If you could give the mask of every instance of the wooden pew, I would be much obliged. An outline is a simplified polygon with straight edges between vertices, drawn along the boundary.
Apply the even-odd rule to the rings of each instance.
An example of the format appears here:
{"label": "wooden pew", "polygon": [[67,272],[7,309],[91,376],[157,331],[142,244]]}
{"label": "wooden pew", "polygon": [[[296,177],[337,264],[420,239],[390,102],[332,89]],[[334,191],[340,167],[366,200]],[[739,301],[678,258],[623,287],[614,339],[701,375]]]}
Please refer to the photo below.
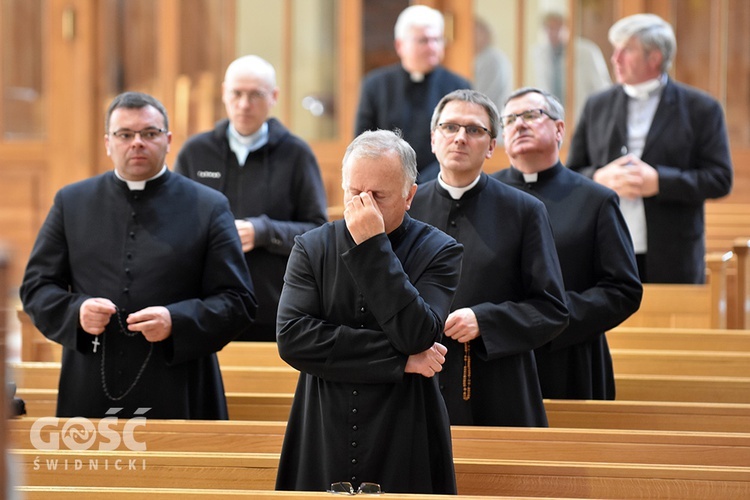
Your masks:
{"label": "wooden pew", "polygon": [[742,377],[716,377],[628,374],[616,375],[616,398],[620,400],[641,401],[701,402],[718,403],[739,403],[746,404],[750,403],[750,378]]}
{"label": "wooden pew", "polygon": [[710,201],[705,204],[706,252],[725,251],[731,247],[735,238],[750,236],[750,203],[738,203],[716,202]]}
{"label": "wooden pew", "polygon": [[625,400],[607,401],[575,400],[544,400],[550,427],[555,428],[614,429],[708,432],[750,432],[750,404],[725,403],[646,401],[629,401]]}
{"label": "wooden pew", "polygon": [[[625,400],[733,403],[750,403],[750,377],[636,374],[616,373],[617,399]],[[226,367],[222,369],[224,375],[225,391],[230,392],[251,392],[293,394],[299,374],[291,368],[273,367]],[[59,366],[53,363],[24,363],[22,364],[10,364],[14,367],[14,378],[18,381],[19,397],[28,389],[53,389],[57,386]]]}
{"label": "wooden pew", "polygon": [[735,315],[734,322],[735,327],[739,329],[750,328],[750,263],[749,258],[750,240],[747,236],[734,239],[733,251],[737,257],[736,260],[736,275],[734,281],[734,293],[735,305],[733,309]]}
{"label": "wooden pew", "polygon": [[679,350],[700,351],[750,352],[750,330],[707,329],[685,328],[635,327],[618,326],[606,333],[608,344],[611,349]]}
{"label": "wooden pew", "polygon": [[[750,469],[743,467],[692,467],[663,465],[541,461],[455,459],[455,466],[459,495],[502,495],[564,498],[631,499],[654,498],[680,498],[685,500],[713,498],[746,498],[750,491]],[[27,449],[13,452],[22,465],[31,486],[56,486],[127,487],[135,482],[142,488],[201,488],[234,489],[271,490],[279,457],[269,454],[148,453],[118,452],[35,453]],[[90,460],[116,460],[124,456],[146,466],[143,470],[123,472],[91,473],[85,470],[57,470],[54,475],[34,470],[34,460],[57,460],[60,464],[66,457],[70,462],[77,458],[88,466]]]}
{"label": "wooden pew", "polygon": [[[596,429],[489,427],[452,426],[453,456],[461,459],[544,460],[583,462],[604,462],[699,466],[746,466],[750,469],[750,433],[718,433]],[[280,453],[286,422],[260,422],[148,420],[132,428],[132,439],[149,452],[226,453]],[[10,439],[14,449],[40,451],[34,448],[31,435],[38,423],[37,419],[23,418],[9,422]],[[71,420],[50,418],[38,429],[39,439],[44,442],[51,442],[50,435],[59,436]],[[88,449],[99,451],[98,445],[110,445],[110,437],[92,434]],[[121,435],[128,424],[125,417],[112,424],[108,424],[108,429]],[[129,451],[123,438],[115,451]],[[100,420],[90,419],[92,428],[99,428]],[[75,429],[82,429],[82,425],[72,420]]]}
{"label": "wooden pew", "polygon": [[[296,387],[299,372],[288,366],[284,367],[262,367],[250,366],[246,367],[228,366],[221,369],[226,392],[272,392],[293,393]],[[11,370],[18,387],[25,389],[48,389],[58,387],[60,364],[53,362],[21,362],[19,363],[10,363]]]}
{"label": "wooden pew", "polygon": [[643,297],[639,310],[621,324],[622,326],[645,327],[727,328],[727,297],[726,270],[733,256],[732,252],[707,255],[706,260],[708,276],[708,283],[704,285],[674,284],[644,284]]}
{"label": "wooden pew", "polygon": [[687,350],[657,350],[635,349],[610,349],[616,374],[643,374],[691,376],[750,377],[750,352],[703,351]]}
{"label": "wooden pew", "polygon": [[[16,490],[21,492],[26,500],[46,500],[50,499],[61,500],[99,500],[104,497],[110,500],[136,500],[140,499],[155,500],[179,500],[183,498],[199,498],[203,500],[224,500],[232,498],[249,498],[255,500],[329,500],[333,497],[328,492],[293,492],[228,489],[149,488],[125,487],[121,488],[75,487],[21,486]],[[459,495],[458,496],[384,493],[376,497],[388,500],[523,500],[529,498],[518,496],[495,496]]]}
{"label": "wooden pew", "polygon": [[[611,498],[653,497],[657,494],[686,498],[713,498],[717,494],[735,495],[750,492],[750,447],[750,434],[583,431],[564,429],[544,429],[453,427],[454,454],[460,494],[513,494],[552,496]],[[251,435],[250,424],[234,425],[230,422],[210,423],[172,421],[165,441],[160,441],[152,432],[148,438],[149,450],[142,452],[118,451],[46,451],[23,449],[14,451],[31,485],[49,485],[126,486],[134,481],[144,487],[239,488],[270,488],[278,456],[265,448],[269,443],[264,441],[244,453],[194,451],[202,443],[215,449],[225,442],[233,449],[239,440]],[[189,451],[152,451],[152,443],[167,446],[190,447]],[[115,469],[117,459],[134,466],[125,473]],[[532,490],[522,490],[522,476],[534,480]],[[90,470],[91,461],[101,468],[107,463],[112,473],[106,474],[99,469]],[[56,473],[51,474],[50,465],[56,460]],[[589,489],[604,483],[606,487]],[[687,490],[694,496],[683,496]],[[151,421],[144,428],[150,430]],[[229,427],[228,437],[223,431]]]}
{"label": "wooden pew", "polygon": [[[544,400],[550,427],[658,430],[673,430],[711,432],[750,432],[750,403],[718,403],[671,401],[629,401],[623,398],[616,401],[594,401]],[[226,393],[231,421],[277,421],[286,422],[293,398],[293,394],[269,393]],[[25,400],[29,417],[53,416],[55,412],[57,391],[53,389],[37,389],[33,390],[22,390],[19,395]]]}

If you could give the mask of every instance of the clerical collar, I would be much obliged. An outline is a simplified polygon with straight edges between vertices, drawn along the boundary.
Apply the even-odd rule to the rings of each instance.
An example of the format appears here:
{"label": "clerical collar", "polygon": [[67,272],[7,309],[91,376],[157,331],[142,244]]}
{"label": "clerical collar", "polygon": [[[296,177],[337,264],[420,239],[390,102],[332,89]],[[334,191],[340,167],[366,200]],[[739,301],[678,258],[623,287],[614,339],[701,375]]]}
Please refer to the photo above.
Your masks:
{"label": "clerical collar", "polygon": [[420,72],[411,72],[409,73],[410,79],[413,83],[414,82],[418,83],[423,81],[425,77],[425,74]]}
{"label": "clerical collar", "polygon": [[538,174],[537,172],[533,173],[523,173],[522,171],[522,175],[526,183],[533,183],[537,182],[538,178]]}
{"label": "clerical collar", "polygon": [[440,173],[437,179],[440,186],[448,192],[452,199],[456,200],[460,199],[463,195],[477,185],[481,177],[481,173],[474,181],[468,185],[464,187],[457,187],[451,186],[444,182]]}
{"label": "clerical collar", "polygon": [[160,177],[166,173],[167,169],[166,165],[163,165],[162,169],[155,175],[148,179],[140,181],[132,181],[124,179],[115,168],[114,173],[118,179],[126,183],[130,191],[141,191],[145,189],[146,183],[150,181]]}
{"label": "clerical collar", "polygon": [[268,142],[268,123],[264,122],[256,132],[250,135],[245,136],[240,134],[232,124],[230,123],[227,129],[227,136],[231,147],[235,151],[235,147],[244,151],[252,152],[258,150]]}
{"label": "clerical collar", "polygon": [[663,74],[658,77],[638,84],[633,85],[623,84],[623,89],[629,97],[640,100],[647,100],[656,90],[661,88],[666,82],[666,75]]}

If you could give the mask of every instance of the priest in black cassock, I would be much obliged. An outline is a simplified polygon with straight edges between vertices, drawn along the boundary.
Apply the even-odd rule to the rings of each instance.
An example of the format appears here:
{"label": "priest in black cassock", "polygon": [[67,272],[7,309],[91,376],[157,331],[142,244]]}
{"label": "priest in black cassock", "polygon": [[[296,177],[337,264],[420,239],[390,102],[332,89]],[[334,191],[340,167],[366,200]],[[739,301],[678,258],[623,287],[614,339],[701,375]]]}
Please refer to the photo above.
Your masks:
{"label": "priest in black cassock", "polygon": [[444,94],[457,89],[471,88],[471,83],[461,76],[450,71],[441,65],[445,53],[444,18],[440,12],[425,5],[412,5],[401,11],[394,28],[394,39],[395,49],[400,59],[399,63],[375,69],[363,78],[355,125],[355,136],[366,130],[384,129],[389,130],[398,129],[402,131],[404,139],[413,147],[417,155],[418,183],[434,179],[439,171],[437,161],[430,147],[430,117],[435,106]]}
{"label": "priest in black cassock", "polygon": [[565,286],[566,300],[570,315],[568,327],[549,343],[534,350],[543,397],[561,399],[615,399],[615,383],[612,362],[605,332],[621,323],[639,308],[642,292],[632,241],[615,192],[563,166],[559,158],[559,149],[565,132],[563,107],[554,96],[541,89],[523,88],[516,91],[507,99],[502,118],[505,149],[512,166],[492,175],[499,180],[531,194],[544,202],[549,214]]}
{"label": "priest in black cassock", "polygon": [[462,248],[454,239],[406,214],[416,190],[416,160],[414,150],[394,132],[380,130],[364,132],[351,143],[343,159],[344,219],[329,223],[297,237],[288,265],[277,318],[277,343],[281,357],[301,372],[283,442],[276,485],[278,490],[345,490],[372,489],[375,482],[386,493],[456,494],[456,488],[448,414],[434,375],[441,370],[446,350],[439,342],[460,275]]}
{"label": "priest in black cassock", "polygon": [[432,121],[432,147],[440,163],[440,174],[437,180],[420,186],[409,214],[445,231],[464,246],[465,255],[459,287],[445,327],[447,359],[439,380],[453,425],[548,426],[533,350],[556,337],[568,323],[562,278],[548,216],[543,204],[532,196],[494,180],[482,171],[484,162],[495,150],[498,131],[498,110],[486,95],[470,90],[457,90],[445,96],[434,110]]}
{"label": "priest in black cassock", "polygon": [[145,94],[130,92],[116,96],[107,111],[105,145],[115,170],[63,187],[55,196],[54,203],[38,235],[28,263],[20,291],[24,309],[44,336],[63,345],[62,363],[56,415],[63,417],[95,417],[137,415],[152,418],[191,419],[228,419],[223,383],[215,353],[246,328],[253,319],[256,307],[252,284],[227,198],[217,192],[169,171],[164,162],[171,140],[166,111],[159,101]]}

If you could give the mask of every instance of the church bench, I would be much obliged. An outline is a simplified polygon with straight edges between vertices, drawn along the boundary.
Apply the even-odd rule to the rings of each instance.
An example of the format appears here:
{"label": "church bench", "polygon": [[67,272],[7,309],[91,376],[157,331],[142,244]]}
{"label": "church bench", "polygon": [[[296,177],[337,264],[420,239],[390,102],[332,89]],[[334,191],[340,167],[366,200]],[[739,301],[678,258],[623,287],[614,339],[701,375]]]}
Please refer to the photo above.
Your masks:
{"label": "church bench", "polygon": [[616,349],[612,348],[611,353],[615,374],[640,374],[694,376],[750,377],[750,352],[669,350],[625,349]]}
{"label": "church bench", "polygon": [[608,344],[611,349],[681,350],[704,351],[750,352],[750,330],[707,329],[689,328],[633,327],[619,326],[606,333]]}
{"label": "church bench", "polygon": [[688,284],[663,284],[647,283],[643,285],[643,295],[640,308],[620,325],[622,326],[643,327],[727,328],[727,270],[734,255],[730,250],[723,253],[708,254],[706,258],[707,272],[707,283],[702,285]]}
{"label": "church bench", "polygon": [[643,401],[737,403],[750,404],[750,377],[688,376],[638,374],[616,374],[616,400]]}
{"label": "church bench", "polygon": [[[486,427],[452,426],[453,457],[457,459],[528,460],[550,460],[555,461],[700,466],[745,467],[750,471],[750,433],[719,433],[598,429]],[[243,422],[219,421],[147,420],[132,429],[132,439],[145,448],[144,452],[163,453],[169,452],[235,454],[272,454],[280,452],[286,426],[285,422]],[[36,425],[38,420],[26,418],[10,422],[10,442],[13,449],[42,452],[32,445],[32,430]],[[82,429],[82,425],[70,419],[49,419],[39,431],[39,441],[51,442],[50,436],[64,434],[69,423],[76,429]],[[86,448],[97,451],[100,445],[110,443],[109,437],[92,433]],[[128,425],[127,417],[107,426],[119,436]],[[119,444],[118,452],[128,452],[123,439]],[[99,429],[100,421],[92,418],[91,427]]]}
{"label": "church bench", "polygon": [[[23,494],[26,500],[99,500],[104,497],[110,500],[181,500],[182,498],[208,500],[222,500],[236,498],[259,500],[331,500],[331,494],[326,492],[290,492],[262,490],[162,488],[150,488],[126,487],[118,488],[84,487],[21,486],[15,489]],[[388,500],[522,500],[529,497],[514,496],[440,495],[412,494],[384,493],[376,497]]]}
{"label": "church bench", "polygon": [[706,252],[724,251],[732,246],[734,239],[740,237],[750,237],[750,203],[743,203],[713,202],[709,201],[705,205],[705,216]]}
{"label": "church bench", "polygon": [[[750,432],[750,403],[720,403],[653,401],[630,401],[624,400],[606,401],[545,400],[545,406],[551,427],[617,429],[672,430],[714,432]],[[293,395],[278,393],[227,393],[230,421],[287,421]],[[57,391],[53,389],[20,390],[19,395],[26,403],[28,417],[51,416],[55,414]]]}
{"label": "church bench", "polygon": [[[723,498],[743,498],[750,492],[750,467],[664,465],[654,464],[605,462],[504,459],[478,459],[456,457],[455,462],[458,491],[464,495],[523,495],[578,498],[641,498],[670,497],[688,499]],[[249,453],[209,453],[189,452],[61,451],[11,450],[29,486],[54,486],[127,487],[135,483],[144,488],[203,488],[269,490],[273,489],[279,454]],[[117,470],[118,459],[121,469],[133,463],[133,470]],[[55,472],[48,470],[52,463],[57,463]],[[90,470],[94,462],[98,468]]]}
{"label": "church bench", "polygon": [[[706,402],[727,403],[750,403],[750,377],[668,375],[616,373],[615,377],[617,390],[617,399],[624,400]],[[224,367],[222,370],[226,392],[251,392],[293,394],[299,374],[291,368],[271,367]],[[57,387],[59,370],[59,363],[10,363],[14,367],[13,379],[17,384],[20,396],[27,389],[53,389]]]}
{"label": "church bench", "polygon": [[731,297],[736,302],[730,311],[734,311],[734,327],[739,329],[750,328],[750,232],[743,237],[736,238],[733,243],[733,251],[736,256],[736,268],[732,286],[728,289],[733,292]]}
{"label": "church bench", "polygon": [[607,401],[575,400],[548,400],[544,401],[550,427],[555,428],[614,429],[714,432],[750,432],[750,404],[724,403],[649,401],[629,401],[625,400]]}
{"label": "church bench", "polygon": [[[293,393],[296,387],[299,372],[289,366],[283,367],[261,367],[251,366],[245,367],[227,366],[221,368],[225,391],[230,392],[272,392]],[[58,387],[60,363],[54,362],[17,362],[9,364],[12,370],[11,379],[15,381],[18,388],[50,389]]]}

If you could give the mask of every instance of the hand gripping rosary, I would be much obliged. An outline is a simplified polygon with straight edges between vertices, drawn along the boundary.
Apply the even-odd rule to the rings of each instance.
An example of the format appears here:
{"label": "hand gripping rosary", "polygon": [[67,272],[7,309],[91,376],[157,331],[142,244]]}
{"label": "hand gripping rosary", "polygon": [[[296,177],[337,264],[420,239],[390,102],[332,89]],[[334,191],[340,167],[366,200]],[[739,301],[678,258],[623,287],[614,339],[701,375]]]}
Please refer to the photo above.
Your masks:
{"label": "hand gripping rosary", "polygon": [[[102,342],[99,342],[99,338],[97,335],[92,342],[94,354],[101,343],[102,348],[100,371],[102,386],[106,397],[112,401],[119,401],[126,397],[134,388],[140,379],[153,353],[154,343],[150,343],[149,351],[144,361],[131,385],[120,395],[115,397],[109,391],[106,379],[105,361],[106,347],[106,338],[102,334]],[[125,328],[121,315],[120,308],[116,309],[117,324],[121,333],[128,337],[133,337],[142,333],[140,332],[132,332]]]}

